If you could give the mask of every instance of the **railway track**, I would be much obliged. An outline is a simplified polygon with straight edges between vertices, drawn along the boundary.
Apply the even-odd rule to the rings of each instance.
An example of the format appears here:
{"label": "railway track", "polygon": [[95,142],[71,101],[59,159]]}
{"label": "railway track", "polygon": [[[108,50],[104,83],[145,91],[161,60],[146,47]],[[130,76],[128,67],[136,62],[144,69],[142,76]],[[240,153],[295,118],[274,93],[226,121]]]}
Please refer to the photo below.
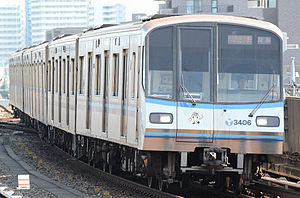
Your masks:
{"label": "railway track", "polygon": [[[95,171],[98,171],[101,175],[103,177],[101,178],[114,183],[124,188],[128,188],[133,190],[134,191],[147,196],[149,197],[168,198],[182,198],[182,196],[176,195],[161,191],[158,190],[153,188],[149,188],[149,187],[142,184],[137,183],[133,181],[111,174],[108,173],[100,170],[99,169],[95,169]],[[83,162],[80,163],[82,163],[85,165],[87,165]]]}
{"label": "railway track", "polygon": [[[128,189],[142,195],[146,197],[171,198],[189,197],[190,198],[199,197],[199,194],[203,195],[206,197],[220,197],[224,198],[245,197],[256,197],[260,195],[264,194],[270,197],[274,197],[278,196],[283,197],[289,197],[293,198],[300,197],[300,193],[290,189],[288,190],[284,189],[284,187],[280,186],[273,181],[271,186],[269,181],[257,181],[253,183],[246,189],[252,193],[247,194],[239,195],[229,192],[218,192],[213,188],[202,186],[196,182],[192,184],[192,188],[185,189],[183,190],[175,187],[175,190],[171,188],[169,191],[175,194],[164,192],[158,190],[136,182],[119,176],[110,174],[101,170],[90,166],[84,162],[78,160],[75,167],[79,170],[88,171],[94,173],[103,180],[113,183],[121,188]],[[0,122],[0,128],[9,128],[9,129],[21,132],[38,133],[35,129],[28,128],[24,126],[26,125],[7,122]],[[66,153],[65,152],[57,147],[62,153]],[[71,163],[75,163],[72,159]]]}
{"label": "railway track", "polygon": [[273,183],[274,184],[271,184],[265,181],[259,180],[261,181],[254,181],[251,186],[250,185],[247,189],[252,193],[249,193],[255,196],[253,197],[257,197],[259,194],[262,198],[264,194],[265,195],[270,197],[273,197],[278,198],[276,197],[291,198],[299,198],[300,196],[300,192],[292,189],[284,189],[284,187]]}
{"label": "railway track", "polygon": [[[92,167],[85,163],[79,160],[69,160],[69,163],[72,163],[72,166],[77,167],[75,168],[79,171],[88,172],[91,174],[97,174],[97,177],[102,179],[103,180],[113,184],[123,189],[130,189],[130,190],[142,195],[144,197],[170,198],[179,198],[182,196],[174,195],[169,193],[163,192],[153,188],[148,188],[150,187],[135,182],[118,176],[116,175],[110,174],[99,169]],[[21,135],[23,131],[24,132],[34,133],[39,134],[36,130],[29,128],[22,124],[19,124],[7,122],[0,122],[0,128],[4,128],[14,130],[16,134]],[[55,146],[61,153],[67,155],[64,151],[59,148]]]}

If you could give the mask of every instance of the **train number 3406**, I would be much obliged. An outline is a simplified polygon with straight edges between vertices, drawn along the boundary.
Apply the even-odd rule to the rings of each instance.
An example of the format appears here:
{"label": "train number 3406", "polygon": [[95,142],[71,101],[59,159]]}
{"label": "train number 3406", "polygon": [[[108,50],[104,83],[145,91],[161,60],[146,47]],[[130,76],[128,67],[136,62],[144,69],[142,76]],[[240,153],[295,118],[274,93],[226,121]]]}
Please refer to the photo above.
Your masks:
{"label": "train number 3406", "polygon": [[233,124],[236,125],[249,125],[250,127],[251,123],[251,120],[234,120]]}

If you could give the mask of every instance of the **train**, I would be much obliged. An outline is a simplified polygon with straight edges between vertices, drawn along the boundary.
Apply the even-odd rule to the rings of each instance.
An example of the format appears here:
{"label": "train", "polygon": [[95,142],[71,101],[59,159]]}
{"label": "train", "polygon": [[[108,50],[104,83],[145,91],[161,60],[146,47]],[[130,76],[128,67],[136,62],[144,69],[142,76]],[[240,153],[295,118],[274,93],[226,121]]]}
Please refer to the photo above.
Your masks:
{"label": "train", "polygon": [[220,15],[205,15],[159,16],[155,15],[141,21],[119,25],[105,24],[74,35],[63,35],[52,40],[17,51],[9,59],[10,85],[10,101],[16,116],[39,131],[42,138],[89,164],[109,172],[122,171],[144,178],[148,186],[155,186],[161,190],[174,183],[179,183],[181,187],[188,186],[192,180],[213,185],[217,188],[230,189],[238,191],[256,177],[259,164],[271,155],[282,154],[284,139],[284,102],[283,79],[283,35],[279,28],[271,23],[251,18]]}

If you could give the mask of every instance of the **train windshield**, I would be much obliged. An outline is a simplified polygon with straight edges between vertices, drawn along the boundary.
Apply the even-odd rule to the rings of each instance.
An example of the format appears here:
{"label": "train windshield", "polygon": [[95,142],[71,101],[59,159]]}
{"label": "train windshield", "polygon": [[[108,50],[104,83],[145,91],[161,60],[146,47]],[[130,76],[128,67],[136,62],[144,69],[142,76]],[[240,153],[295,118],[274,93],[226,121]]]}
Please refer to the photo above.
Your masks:
{"label": "train windshield", "polygon": [[165,98],[169,99],[173,97],[173,79],[174,75],[173,70],[173,27],[168,27],[166,28],[159,29],[152,32],[149,37],[149,63],[148,86],[148,94],[154,97]]}
{"label": "train windshield", "polygon": [[234,103],[258,103],[264,98],[265,102],[279,101],[281,98],[281,53],[280,38],[270,32],[252,28],[235,25],[223,25],[219,24],[217,37],[215,40],[213,27],[186,26],[184,25],[176,27],[165,27],[153,30],[148,37],[148,45],[146,53],[147,59],[148,71],[146,79],[147,95],[152,97],[170,99],[177,99],[182,101],[201,102]]}
{"label": "train windshield", "polygon": [[277,101],[281,98],[280,83],[281,62],[280,51],[280,40],[275,35],[268,32],[255,29],[237,26],[223,25],[219,25],[218,52],[218,56],[217,93],[217,98],[218,102],[233,102],[235,103],[258,102],[262,100],[262,98],[266,97],[265,101]]}

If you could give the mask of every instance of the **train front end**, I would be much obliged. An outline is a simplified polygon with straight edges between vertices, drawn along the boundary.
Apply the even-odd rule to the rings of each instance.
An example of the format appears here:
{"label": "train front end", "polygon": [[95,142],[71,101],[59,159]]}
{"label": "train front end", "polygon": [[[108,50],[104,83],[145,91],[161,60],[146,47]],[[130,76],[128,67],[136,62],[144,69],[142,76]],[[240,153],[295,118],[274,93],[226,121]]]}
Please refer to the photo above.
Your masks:
{"label": "train front end", "polygon": [[[146,38],[145,63],[145,88],[146,92],[145,107],[145,126],[143,150],[158,151],[167,151],[164,170],[179,170],[185,172],[215,170],[229,170],[240,174],[252,172],[256,168],[254,164],[259,160],[261,154],[281,154],[284,140],[282,62],[282,38],[280,30],[272,24],[255,20],[235,17],[215,16],[200,16],[196,17],[179,17],[175,21],[162,20],[163,25],[155,27],[148,31]],[[174,165],[170,165],[173,159]]]}

